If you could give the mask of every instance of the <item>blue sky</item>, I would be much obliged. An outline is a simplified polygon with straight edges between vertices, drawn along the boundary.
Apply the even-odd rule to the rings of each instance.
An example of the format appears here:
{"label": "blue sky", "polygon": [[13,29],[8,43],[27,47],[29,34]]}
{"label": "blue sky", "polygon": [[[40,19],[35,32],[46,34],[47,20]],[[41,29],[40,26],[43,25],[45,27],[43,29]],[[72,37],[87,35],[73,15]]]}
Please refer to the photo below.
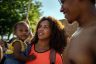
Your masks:
{"label": "blue sky", "polygon": [[64,15],[60,12],[60,7],[61,7],[58,1],[59,0],[38,0],[42,2],[42,3],[41,11],[43,11],[43,15],[41,16],[52,16],[57,19],[59,20],[60,19],[64,19]]}

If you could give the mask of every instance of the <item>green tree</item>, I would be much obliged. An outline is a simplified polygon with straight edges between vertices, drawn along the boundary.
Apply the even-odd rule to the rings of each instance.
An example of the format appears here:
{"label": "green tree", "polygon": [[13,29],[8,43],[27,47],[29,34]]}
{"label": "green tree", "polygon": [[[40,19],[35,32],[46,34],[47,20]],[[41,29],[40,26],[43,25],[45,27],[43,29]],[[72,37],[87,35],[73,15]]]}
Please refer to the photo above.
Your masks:
{"label": "green tree", "polygon": [[29,19],[31,28],[34,33],[35,27],[36,29],[36,25],[38,21],[38,20],[42,14],[40,12],[40,7],[42,6],[41,2],[37,1],[36,0],[35,5],[31,4],[30,6],[29,17],[28,15]]}
{"label": "green tree", "polygon": [[[0,2],[0,34],[1,36],[6,35],[8,35],[8,38],[12,32],[12,28],[16,22],[20,22],[19,21],[24,19],[26,16],[27,11],[29,15],[30,16],[28,16],[32,30],[34,31],[34,26],[35,26],[37,21],[41,15],[40,9],[41,5],[41,2],[37,1],[29,0],[2,0],[4,1]],[[29,1],[31,1],[29,9],[28,10]]]}

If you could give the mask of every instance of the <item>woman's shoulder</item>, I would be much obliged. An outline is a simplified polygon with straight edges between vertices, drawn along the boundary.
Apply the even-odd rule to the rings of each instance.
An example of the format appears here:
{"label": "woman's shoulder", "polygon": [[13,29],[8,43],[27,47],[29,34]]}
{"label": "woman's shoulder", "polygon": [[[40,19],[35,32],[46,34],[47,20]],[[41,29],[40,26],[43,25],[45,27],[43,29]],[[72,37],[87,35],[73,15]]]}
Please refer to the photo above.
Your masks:
{"label": "woman's shoulder", "polygon": [[62,64],[62,58],[61,54],[57,53],[56,54],[56,64]]}
{"label": "woman's shoulder", "polygon": [[57,51],[56,54],[56,56],[59,57],[61,57],[61,53],[60,55]]}

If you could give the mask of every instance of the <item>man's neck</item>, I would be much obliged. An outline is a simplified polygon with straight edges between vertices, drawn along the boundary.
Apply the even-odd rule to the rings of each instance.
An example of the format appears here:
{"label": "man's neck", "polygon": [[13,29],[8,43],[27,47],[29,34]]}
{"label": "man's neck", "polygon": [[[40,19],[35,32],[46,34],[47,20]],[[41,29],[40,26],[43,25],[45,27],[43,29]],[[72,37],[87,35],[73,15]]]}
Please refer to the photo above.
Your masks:
{"label": "man's neck", "polygon": [[96,23],[96,9],[94,8],[87,10],[83,13],[82,14],[80,18],[78,20],[79,26],[82,27],[86,27],[90,26],[95,23]]}

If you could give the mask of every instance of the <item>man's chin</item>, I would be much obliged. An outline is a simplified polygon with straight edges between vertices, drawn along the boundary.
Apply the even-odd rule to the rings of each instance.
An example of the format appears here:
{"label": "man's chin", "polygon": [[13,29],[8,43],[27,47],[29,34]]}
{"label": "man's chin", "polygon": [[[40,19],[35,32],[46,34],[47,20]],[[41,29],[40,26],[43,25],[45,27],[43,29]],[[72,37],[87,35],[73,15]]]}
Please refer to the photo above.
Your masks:
{"label": "man's chin", "polygon": [[68,23],[72,24],[74,21],[74,20],[67,19]]}

